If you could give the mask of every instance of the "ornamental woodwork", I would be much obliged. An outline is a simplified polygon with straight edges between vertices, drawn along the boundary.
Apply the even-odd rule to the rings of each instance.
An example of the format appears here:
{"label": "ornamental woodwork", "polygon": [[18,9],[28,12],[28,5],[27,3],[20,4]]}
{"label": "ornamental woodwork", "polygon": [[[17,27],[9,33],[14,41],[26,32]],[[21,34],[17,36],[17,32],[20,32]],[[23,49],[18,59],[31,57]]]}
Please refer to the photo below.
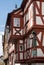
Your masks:
{"label": "ornamental woodwork", "polygon": [[22,35],[22,30],[19,28],[13,28],[13,35]]}

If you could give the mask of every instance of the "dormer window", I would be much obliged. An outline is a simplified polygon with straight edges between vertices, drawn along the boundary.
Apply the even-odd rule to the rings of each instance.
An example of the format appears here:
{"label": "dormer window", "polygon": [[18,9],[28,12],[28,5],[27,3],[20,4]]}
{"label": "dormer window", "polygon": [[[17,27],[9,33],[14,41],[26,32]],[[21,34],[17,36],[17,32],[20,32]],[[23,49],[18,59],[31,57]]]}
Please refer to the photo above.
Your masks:
{"label": "dormer window", "polygon": [[20,18],[14,18],[14,24],[12,24],[16,27],[20,27]]}

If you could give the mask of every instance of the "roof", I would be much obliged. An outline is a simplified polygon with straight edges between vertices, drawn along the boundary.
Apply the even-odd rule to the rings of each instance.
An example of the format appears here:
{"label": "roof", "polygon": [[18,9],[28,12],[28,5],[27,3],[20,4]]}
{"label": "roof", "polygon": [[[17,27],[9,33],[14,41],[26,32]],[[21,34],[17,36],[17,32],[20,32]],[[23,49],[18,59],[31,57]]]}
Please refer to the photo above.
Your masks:
{"label": "roof", "polygon": [[[24,8],[26,4],[29,0],[25,0],[23,0],[21,6],[21,8],[25,9]],[[44,2],[44,0],[30,0],[31,1],[39,1]]]}
{"label": "roof", "polygon": [[23,10],[25,6],[28,1],[29,0],[23,0],[21,6],[21,7]]}
{"label": "roof", "polygon": [[21,8],[22,7],[18,8],[12,11],[11,14],[16,12],[17,11],[21,9]]}
{"label": "roof", "polygon": [[8,14],[7,17],[6,25],[9,25],[10,23],[10,22],[11,18],[10,20],[11,16],[9,12]]}
{"label": "roof", "polygon": [[21,9],[22,8],[16,8],[18,9],[11,11],[13,12],[8,13],[7,18],[6,25],[9,25],[11,20],[11,15]]}
{"label": "roof", "polygon": [[[12,12],[8,13],[6,25],[7,23],[7,25],[11,23],[8,21],[12,20],[9,18],[11,18],[11,14],[15,13],[16,12],[21,9],[21,12],[23,10],[26,4],[29,0],[23,0],[21,5],[20,8],[14,9]],[[33,1],[44,1],[44,0],[30,0]]]}

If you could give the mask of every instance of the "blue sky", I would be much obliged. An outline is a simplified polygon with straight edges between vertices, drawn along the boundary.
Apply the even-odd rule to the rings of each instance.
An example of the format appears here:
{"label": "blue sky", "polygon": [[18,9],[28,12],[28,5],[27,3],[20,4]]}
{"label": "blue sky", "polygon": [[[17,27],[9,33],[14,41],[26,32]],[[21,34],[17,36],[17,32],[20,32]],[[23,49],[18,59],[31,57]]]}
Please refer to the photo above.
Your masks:
{"label": "blue sky", "polygon": [[17,6],[20,7],[22,0],[1,0],[0,3],[0,56],[3,55],[3,51],[2,42],[2,36],[4,33],[3,34],[5,26],[7,18],[8,13],[9,13],[13,10],[15,9],[15,4],[19,5]]}
{"label": "blue sky", "polygon": [[22,0],[1,0],[0,3],[0,30],[1,32],[4,31],[5,23],[6,23],[7,15],[8,13],[15,9],[15,4],[19,5],[17,6],[20,7]]}

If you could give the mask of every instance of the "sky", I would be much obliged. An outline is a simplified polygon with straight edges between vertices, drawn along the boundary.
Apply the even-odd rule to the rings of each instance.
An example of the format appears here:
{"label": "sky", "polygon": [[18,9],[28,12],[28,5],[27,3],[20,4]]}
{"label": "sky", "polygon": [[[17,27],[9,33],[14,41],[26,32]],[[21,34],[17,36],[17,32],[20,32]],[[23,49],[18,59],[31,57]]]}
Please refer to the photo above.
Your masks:
{"label": "sky", "polygon": [[0,56],[3,55],[3,51],[2,40],[2,34],[4,33],[0,32]]}
{"label": "sky", "polygon": [[4,32],[6,22],[8,13],[9,13],[15,9],[15,5],[17,4],[18,8],[20,7],[21,3],[23,0],[1,0],[0,3],[0,55],[4,54],[3,53],[2,50],[3,52],[2,47],[2,36]]}

